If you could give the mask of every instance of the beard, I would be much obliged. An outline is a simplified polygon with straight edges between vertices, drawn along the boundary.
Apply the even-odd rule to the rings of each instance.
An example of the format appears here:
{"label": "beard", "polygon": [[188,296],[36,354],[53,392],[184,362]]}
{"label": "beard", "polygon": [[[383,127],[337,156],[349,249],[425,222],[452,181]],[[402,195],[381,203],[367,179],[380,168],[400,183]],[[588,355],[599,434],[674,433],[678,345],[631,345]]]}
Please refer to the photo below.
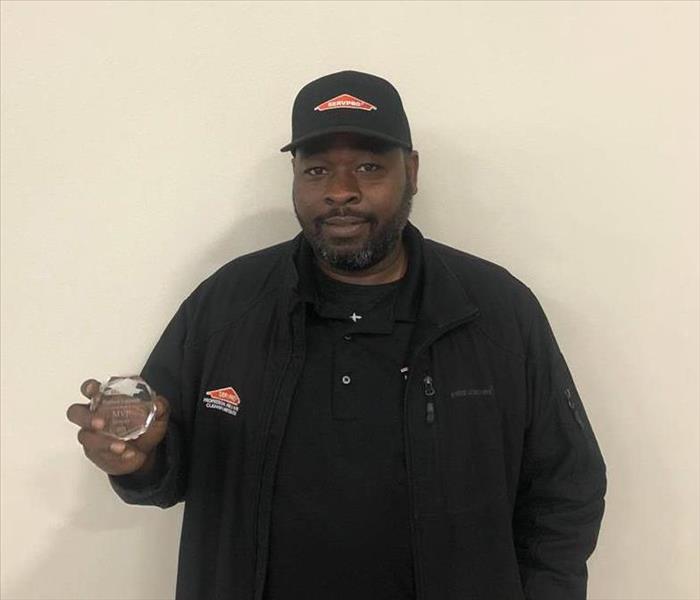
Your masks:
{"label": "beard", "polygon": [[407,180],[401,196],[401,202],[391,219],[382,226],[377,226],[376,218],[371,215],[366,216],[370,229],[370,235],[362,247],[353,249],[331,244],[322,235],[322,221],[333,216],[353,215],[352,209],[348,211],[334,212],[306,223],[301,220],[296,208],[296,199],[294,198],[294,212],[306,239],[311,246],[317,259],[321,260],[334,269],[349,272],[363,271],[377,264],[392,252],[401,239],[402,232],[411,214],[413,193]]}

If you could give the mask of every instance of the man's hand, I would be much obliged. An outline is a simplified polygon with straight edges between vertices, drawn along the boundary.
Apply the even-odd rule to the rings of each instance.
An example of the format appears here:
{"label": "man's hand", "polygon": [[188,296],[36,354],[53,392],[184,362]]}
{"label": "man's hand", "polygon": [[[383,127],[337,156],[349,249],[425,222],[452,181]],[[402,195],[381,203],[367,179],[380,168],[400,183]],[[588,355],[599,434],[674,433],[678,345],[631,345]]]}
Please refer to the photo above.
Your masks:
{"label": "man's hand", "polygon": [[[105,426],[102,419],[95,417],[89,408],[90,404],[72,404],[66,412],[68,420],[80,427],[77,437],[87,457],[103,471],[111,475],[122,475],[132,473],[147,473],[153,466],[155,455],[154,450],[164,437],[167,429],[169,413],[169,403],[163,396],[156,396],[156,413],[153,421],[144,434],[134,440],[123,441],[107,436],[99,431]],[[81,393],[87,398],[92,398],[99,390],[100,382],[88,378],[81,386]]]}

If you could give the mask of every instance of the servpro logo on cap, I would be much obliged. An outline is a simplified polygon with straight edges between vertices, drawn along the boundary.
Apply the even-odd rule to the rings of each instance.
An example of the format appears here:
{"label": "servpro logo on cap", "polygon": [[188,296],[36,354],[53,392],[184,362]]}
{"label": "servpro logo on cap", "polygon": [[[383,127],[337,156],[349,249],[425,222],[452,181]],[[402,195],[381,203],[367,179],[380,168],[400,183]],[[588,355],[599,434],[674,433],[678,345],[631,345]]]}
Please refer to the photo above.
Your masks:
{"label": "servpro logo on cap", "polygon": [[313,109],[320,112],[335,109],[356,109],[368,111],[377,110],[377,107],[365,101],[348,94],[342,94],[324,102]]}

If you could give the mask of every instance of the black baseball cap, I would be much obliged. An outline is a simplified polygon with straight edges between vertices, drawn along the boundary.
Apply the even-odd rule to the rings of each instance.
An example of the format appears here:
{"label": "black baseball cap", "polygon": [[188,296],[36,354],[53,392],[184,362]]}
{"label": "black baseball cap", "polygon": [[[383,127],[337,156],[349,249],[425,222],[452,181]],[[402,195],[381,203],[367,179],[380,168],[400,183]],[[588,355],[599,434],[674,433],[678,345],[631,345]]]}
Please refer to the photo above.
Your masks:
{"label": "black baseball cap", "polygon": [[362,72],[347,70],[324,76],[309,83],[300,90],[295,99],[292,112],[292,141],[281,148],[282,152],[290,151],[295,152],[296,148],[308,141],[331,133],[352,132],[376,138],[412,150],[412,144],[409,124],[398,92],[391,83],[380,77]]}

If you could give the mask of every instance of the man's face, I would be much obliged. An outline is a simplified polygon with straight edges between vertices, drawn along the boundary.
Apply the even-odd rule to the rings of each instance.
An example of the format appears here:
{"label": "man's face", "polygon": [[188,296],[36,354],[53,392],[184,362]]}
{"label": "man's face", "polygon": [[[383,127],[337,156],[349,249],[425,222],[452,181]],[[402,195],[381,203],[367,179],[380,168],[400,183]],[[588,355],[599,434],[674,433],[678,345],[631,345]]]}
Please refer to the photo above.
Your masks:
{"label": "man's face", "polygon": [[295,214],[316,256],[334,269],[350,272],[362,271],[377,264],[395,249],[410,214],[413,196],[417,190],[418,155],[415,151],[407,154],[399,147],[388,148],[375,140],[360,135],[343,133],[325,137],[299,148],[293,161],[294,182],[293,195]]}

